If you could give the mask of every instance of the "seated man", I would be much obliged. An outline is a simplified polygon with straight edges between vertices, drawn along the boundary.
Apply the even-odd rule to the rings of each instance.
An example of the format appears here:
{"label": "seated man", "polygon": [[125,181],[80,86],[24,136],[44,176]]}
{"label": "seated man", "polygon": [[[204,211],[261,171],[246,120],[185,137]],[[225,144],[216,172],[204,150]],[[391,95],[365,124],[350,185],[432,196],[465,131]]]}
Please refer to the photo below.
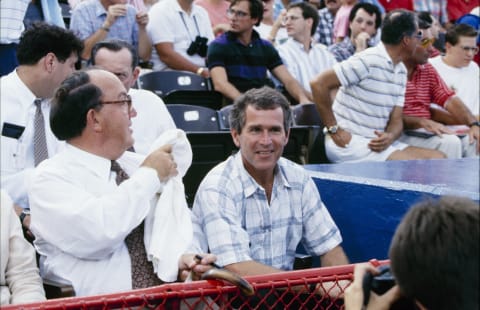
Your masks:
{"label": "seated man", "polygon": [[[384,20],[381,38],[382,42],[375,46],[353,56],[321,74],[311,82],[314,99],[325,127],[325,147],[328,159],[333,162],[346,162],[444,158],[444,154],[439,151],[409,146],[396,140],[403,131],[403,124],[402,119],[405,88],[407,77],[407,70],[401,61],[419,47],[420,41],[417,18],[413,13],[405,10],[397,10],[387,14]],[[338,89],[333,105],[331,100],[330,93]]]}
{"label": "seated man", "polygon": [[[71,284],[78,296],[116,292],[158,285],[162,283],[155,273],[152,264],[148,262],[144,242],[143,222],[151,208],[152,199],[168,179],[177,174],[176,165],[171,154],[172,146],[166,145],[150,153],[139,167],[124,159],[117,161],[133,143],[130,119],[136,114],[124,86],[114,74],[100,69],[93,69],[86,72],[76,72],[66,79],[56,92],[52,106],[50,123],[53,132],[59,140],[66,140],[65,150],[46,160],[35,169],[29,189],[32,213],[31,228],[36,237],[34,245],[41,256],[40,263],[42,277]],[[179,261],[179,268],[194,268],[201,272],[208,266],[197,265],[193,255],[183,255]],[[211,256],[203,258],[202,263],[210,262]]]}
{"label": "seated man", "polygon": [[[449,89],[433,67],[428,61],[434,38],[430,30],[431,25],[420,19],[419,24],[423,34],[422,43],[415,49],[414,53],[406,56],[403,61],[408,71],[408,77],[403,114],[404,129],[407,129],[398,140],[410,145],[438,150],[446,154],[448,158],[474,157],[478,153],[480,146],[480,124],[474,116],[453,91]],[[461,124],[471,126],[468,134],[460,138],[443,124],[432,119],[430,109],[430,103],[435,103],[444,108]],[[428,136],[418,136],[423,134],[415,130],[421,128],[433,133]]]}
{"label": "seated man", "polygon": [[314,44],[312,37],[317,27],[318,21],[318,12],[311,4],[304,2],[289,5],[284,19],[289,39],[285,42],[277,47],[279,53],[284,63],[288,70],[307,92],[311,96],[310,80],[325,70],[332,68],[336,61],[330,53],[320,44]]}
{"label": "seated man", "polygon": [[45,294],[42,281],[40,277],[36,261],[36,256],[35,251],[30,243],[24,238],[20,223],[13,209],[13,202],[5,191],[1,190],[0,195],[1,200],[0,207],[0,225],[1,231],[0,235],[1,241],[0,258],[0,305],[25,303],[45,300]]}
{"label": "seated man", "polygon": [[206,68],[205,59],[207,52],[207,45],[214,37],[209,17],[207,11],[192,1],[178,0],[166,0],[157,2],[150,10],[149,13],[151,19],[147,27],[148,33],[155,49],[153,54],[152,60],[154,64],[154,70],[180,70],[192,72],[207,78],[209,77],[209,72]]}
{"label": "seated man", "polygon": [[122,82],[132,100],[132,104],[137,113],[136,117],[132,119],[132,134],[135,142],[133,151],[143,154],[148,154],[153,143],[163,132],[169,129],[176,128],[175,124],[162,99],[152,92],[147,90],[131,88],[137,80],[141,70],[138,66],[138,55],[134,47],[125,41],[115,40],[98,42],[92,49],[91,63],[115,74]]}
{"label": "seated man", "polygon": [[479,204],[468,199],[457,197],[443,197],[439,200],[422,202],[412,207],[403,218],[396,230],[389,251],[391,270],[398,284],[381,296],[371,293],[368,305],[363,308],[363,298],[362,281],[366,271],[376,275],[379,271],[370,264],[360,264],[355,266],[354,281],[345,291],[345,302],[346,310],[367,309],[388,309],[401,295],[416,302],[416,309],[434,309],[439,310],[462,309],[478,309],[480,297],[479,265],[480,223]]}
{"label": "seated man", "polygon": [[241,276],[272,273],[293,269],[296,249],[300,242],[310,255],[320,256],[322,267],[349,263],[340,245],[342,239],[339,231],[322,201],[313,180],[303,168],[281,156],[284,147],[287,143],[291,121],[291,110],[288,102],[284,96],[268,87],[248,91],[236,100],[230,114],[230,126],[233,139],[240,151],[211,170],[203,180],[197,192],[192,211],[194,238],[205,238],[196,242],[217,256],[219,264]]}
{"label": "seated man", "polygon": [[81,56],[85,60],[89,60],[92,47],[98,42],[107,39],[119,39],[124,40],[133,45],[138,50],[139,58],[145,61],[150,60],[152,46],[146,31],[146,27],[149,21],[147,12],[137,12],[135,8],[128,4],[126,0],[87,0],[79,3],[72,12],[70,25],[70,29],[84,42],[85,46]]}
{"label": "seated man", "polygon": [[377,6],[367,3],[357,3],[352,9],[349,16],[349,27],[348,31],[349,35],[344,38],[342,42],[336,43],[328,47],[328,49],[335,57],[338,62],[340,62],[347,59],[354,54],[374,45],[373,41],[374,41],[377,31],[381,24],[381,14]]}
{"label": "seated man", "polygon": [[472,27],[465,24],[458,24],[448,30],[445,37],[446,42],[445,44],[446,52],[445,56],[438,56],[429,60],[445,82],[467,106],[472,114],[476,116],[477,120],[480,120],[480,87],[479,78],[480,74],[479,67],[473,60],[474,56],[478,53],[477,40],[478,32]]}
{"label": "seated man", "polygon": [[252,27],[261,23],[263,12],[263,6],[260,0],[232,0],[228,13],[231,30],[216,38],[208,47],[207,62],[215,90],[220,92],[229,100],[235,100],[241,93],[253,88],[257,88],[267,85],[273,86],[272,82],[267,75],[267,70],[281,82],[289,93],[297,102],[302,103],[310,102],[312,98],[308,96],[300,85],[284,66],[278,53],[271,43],[260,38],[258,34]]}

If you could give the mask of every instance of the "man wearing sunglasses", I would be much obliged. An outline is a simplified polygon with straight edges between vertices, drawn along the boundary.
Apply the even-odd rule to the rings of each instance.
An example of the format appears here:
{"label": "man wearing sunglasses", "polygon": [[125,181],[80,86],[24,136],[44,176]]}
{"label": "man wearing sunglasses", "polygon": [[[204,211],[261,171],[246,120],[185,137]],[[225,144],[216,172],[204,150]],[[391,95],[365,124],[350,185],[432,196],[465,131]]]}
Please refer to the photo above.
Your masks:
{"label": "man wearing sunglasses", "polygon": [[445,56],[439,56],[429,60],[446,83],[464,103],[476,117],[479,121],[480,107],[480,83],[479,78],[480,74],[479,65],[472,60],[479,51],[478,44],[478,33],[472,26],[465,24],[458,24],[448,30],[445,37],[446,42],[445,44],[446,52]]}
{"label": "man wearing sunglasses", "polygon": [[[479,122],[462,101],[445,83],[433,67],[428,61],[434,39],[430,30],[431,25],[420,19],[419,26],[422,30],[422,37],[420,45],[415,49],[413,54],[406,56],[403,61],[408,71],[408,78],[405,96],[405,101],[403,113],[404,133],[399,140],[410,145],[438,150],[446,154],[447,158],[478,157],[480,132]],[[470,126],[469,130],[460,137],[453,130],[442,123],[433,119],[430,110],[430,103],[435,103],[446,110],[457,122],[455,123]]]}
{"label": "man wearing sunglasses", "polygon": [[[418,20],[413,13],[405,10],[396,10],[386,14],[382,28],[381,43],[374,47],[365,50],[336,65],[330,70],[325,71],[311,81],[312,92],[324,125],[325,141],[325,147],[328,158],[333,162],[349,162],[444,158],[444,154],[435,150],[409,146],[404,143],[397,141],[403,130],[402,113],[404,102],[405,87],[407,79],[407,71],[402,61],[407,55],[412,54],[419,45],[422,35],[418,28]],[[330,94],[337,90],[335,100],[331,99]]]}

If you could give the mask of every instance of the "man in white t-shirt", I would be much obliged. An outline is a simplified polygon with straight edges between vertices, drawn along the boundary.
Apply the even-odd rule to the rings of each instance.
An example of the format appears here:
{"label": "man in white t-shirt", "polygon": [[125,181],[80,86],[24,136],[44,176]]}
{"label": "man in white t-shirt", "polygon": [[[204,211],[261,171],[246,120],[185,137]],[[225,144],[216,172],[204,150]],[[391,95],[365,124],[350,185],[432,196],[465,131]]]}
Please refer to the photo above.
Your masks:
{"label": "man in white t-shirt", "polygon": [[147,30],[154,47],[154,52],[152,58],[155,70],[178,70],[189,71],[205,77],[209,77],[209,72],[206,67],[205,60],[208,43],[214,39],[213,33],[210,20],[207,11],[203,8],[193,3],[189,0],[165,0],[157,3],[150,9],[149,14],[150,19],[147,26]]}
{"label": "man in white t-shirt", "polygon": [[458,24],[447,31],[446,38],[446,52],[445,56],[440,56],[430,59],[430,63],[433,65],[447,85],[454,90],[456,94],[465,104],[475,116],[479,119],[480,110],[479,81],[480,76],[479,67],[473,60],[476,53],[478,53],[478,48],[476,40],[478,33],[473,27],[465,24]]}
{"label": "man in white t-shirt", "polygon": [[135,84],[140,72],[138,65],[138,55],[134,47],[125,41],[119,40],[110,40],[97,43],[92,49],[91,59],[93,64],[106,70],[116,75],[121,81],[127,90],[137,114],[135,118],[132,118],[132,126],[134,141],[134,151],[141,154],[149,154],[152,143],[164,132],[169,129],[176,128],[175,124],[164,103],[159,97],[152,92],[146,90],[130,88]]}

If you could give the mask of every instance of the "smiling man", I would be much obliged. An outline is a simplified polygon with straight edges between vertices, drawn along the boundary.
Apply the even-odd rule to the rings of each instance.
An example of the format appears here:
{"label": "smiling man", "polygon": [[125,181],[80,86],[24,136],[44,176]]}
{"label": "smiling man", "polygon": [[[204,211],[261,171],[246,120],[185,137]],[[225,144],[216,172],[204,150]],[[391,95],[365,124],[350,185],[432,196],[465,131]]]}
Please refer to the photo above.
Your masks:
{"label": "smiling man", "polygon": [[242,275],[267,274],[293,269],[296,248],[301,242],[309,254],[320,256],[322,266],[340,265],[348,262],[341,246],[342,239],[339,231],[322,201],[313,180],[303,168],[281,156],[284,147],[287,143],[291,121],[291,110],[285,97],[276,91],[267,87],[248,91],[236,100],[230,113],[230,126],[233,139],[240,151],[211,170],[202,182],[197,192],[193,208],[194,235],[198,242],[204,249],[208,249],[218,257],[218,262],[229,270]]}

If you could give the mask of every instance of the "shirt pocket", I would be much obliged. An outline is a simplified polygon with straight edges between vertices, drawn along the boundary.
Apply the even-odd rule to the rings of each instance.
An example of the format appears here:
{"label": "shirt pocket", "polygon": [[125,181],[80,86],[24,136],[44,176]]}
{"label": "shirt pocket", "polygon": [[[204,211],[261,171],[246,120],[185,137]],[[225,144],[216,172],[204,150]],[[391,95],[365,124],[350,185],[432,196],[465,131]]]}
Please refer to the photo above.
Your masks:
{"label": "shirt pocket", "polygon": [[27,146],[22,140],[1,136],[1,167],[2,173],[13,173],[25,168],[26,168],[26,150]]}

